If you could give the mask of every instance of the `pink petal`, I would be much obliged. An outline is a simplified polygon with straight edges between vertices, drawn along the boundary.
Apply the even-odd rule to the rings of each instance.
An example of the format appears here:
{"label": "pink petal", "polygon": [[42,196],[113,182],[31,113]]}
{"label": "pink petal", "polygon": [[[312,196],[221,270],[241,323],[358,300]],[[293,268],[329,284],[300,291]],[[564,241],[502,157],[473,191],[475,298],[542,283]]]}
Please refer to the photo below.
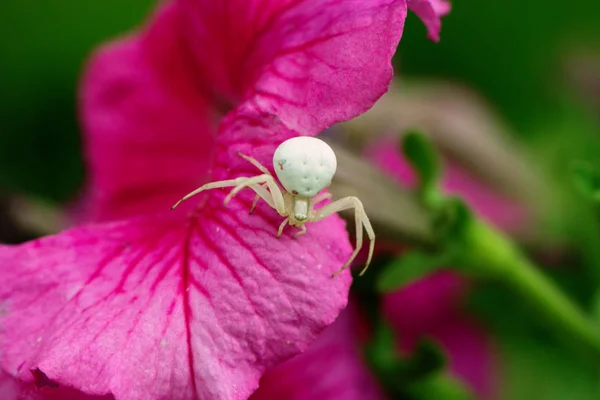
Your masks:
{"label": "pink petal", "polygon": [[82,118],[86,134],[84,139],[88,169],[88,180],[83,209],[79,210],[80,221],[103,221],[127,218],[168,209],[179,197],[207,180],[217,122],[216,101],[209,103],[208,96],[202,88],[205,83],[198,81],[177,15],[171,6],[160,12],[147,30],[138,36],[121,40],[107,46],[95,55],[85,76],[82,93]]}
{"label": "pink petal", "polygon": [[[515,232],[523,228],[528,222],[528,217],[524,209],[511,199],[493,190],[464,169],[452,163],[446,163],[442,183],[444,191],[449,194],[456,194],[463,198],[476,212],[482,218],[508,232]],[[414,186],[416,182],[416,177],[409,163],[402,157],[397,143],[385,140],[375,144],[366,150],[366,157],[371,160],[383,170],[393,176],[401,183],[408,186]]]}
{"label": "pink petal", "polygon": [[449,2],[445,0],[408,0],[408,6],[411,11],[415,12],[424,23],[428,30],[428,35],[431,40],[438,42],[441,25],[440,17],[444,16],[449,12],[451,7]]}
{"label": "pink petal", "polygon": [[258,112],[277,115],[287,127],[303,134],[315,134],[336,122],[349,119],[365,111],[387,90],[393,73],[391,59],[401,37],[406,11],[406,0],[293,0],[279,1],[257,0],[232,0],[216,2],[208,0],[179,0],[183,14],[187,21],[198,69],[205,81],[212,82],[218,93],[234,102],[246,102]]}
{"label": "pink petal", "polygon": [[451,3],[447,0],[428,0],[431,5],[431,6],[437,15],[441,17],[446,15],[450,12],[451,8]]}
{"label": "pink petal", "polygon": [[[481,326],[464,315],[457,315],[453,321],[433,328],[427,333],[437,340],[447,352],[450,371],[454,376],[467,384],[480,399],[493,399],[498,392],[495,383],[495,378],[498,374],[495,362],[495,349],[488,335]],[[408,343],[411,338],[406,338]]]}
{"label": "pink petal", "polygon": [[446,321],[455,317],[457,306],[463,298],[468,285],[460,276],[448,271],[441,271],[408,285],[401,290],[393,293],[385,297],[384,310],[391,320],[396,321],[397,326],[402,326],[401,333],[406,329],[423,332],[433,325]]}
{"label": "pink petal", "polygon": [[247,213],[253,196],[246,192],[226,206],[222,205],[223,193],[218,191],[207,197],[204,207],[184,218],[178,214],[79,228],[17,247],[0,247],[0,278],[4,284],[0,287],[1,325],[0,346],[3,350],[2,367],[24,381],[32,381],[30,370],[38,368],[54,382],[97,395],[111,393],[119,400],[189,400],[199,398],[245,399],[258,385],[258,381],[265,370],[304,350],[337,315],[346,304],[350,278],[349,273],[332,280],[331,274],[343,264],[350,252],[348,241],[338,239],[344,232],[344,223],[337,217],[310,225],[306,235],[294,240],[289,230],[280,240],[274,237],[280,218],[264,204],[250,217]]}
{"label": "pink petal", "polygon": [[19,387],[19,383],[15,380],[10,377],[7,373],[0,369],[0,398],[7,400],[16,400],[17,398]]}
{"label": "pink petal", "polygon": [[382,395],[373,378],[370,374],[360,355],[359,344],[356,337],[356,322],[349,310],[345,310],[334,324],[328,327],[314,343],[303,353],[267,372],[261,380],[260,387],[252,396],[251,400],[283,399],[298,400],[326,399],[345,400],[374,400],[381,399]]}

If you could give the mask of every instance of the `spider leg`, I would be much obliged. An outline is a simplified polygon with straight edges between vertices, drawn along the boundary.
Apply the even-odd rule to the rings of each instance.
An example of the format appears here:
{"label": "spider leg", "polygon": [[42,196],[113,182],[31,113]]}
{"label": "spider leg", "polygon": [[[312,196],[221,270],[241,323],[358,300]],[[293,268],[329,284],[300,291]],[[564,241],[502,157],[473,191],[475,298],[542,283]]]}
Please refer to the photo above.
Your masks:
{"label": "spider leg", "polygon": [[266,185],[252,185],[251,187],[256,193],[252,206],[250,210],[251,215],[254,211],[259,199],[261,198],[271,207],[275,209],[276,208],[274,204],[273,197],[270,192],[266,189]]}
{"label": "spider leg", "polygon": [[[242,184],[248,180],[253,178],[240,177],[236,179],[220,181],[208,183],[191,192],[179,200],[171,209],[173,210],[177,207],[184,201],[204,191],[217,188],[236,187]],[[273,198],[267,190],[263,187],[259,185],[254,185],[252,184],[248,186],[257,193],[257,197],[263,198],[267,204],[273,208],[275,208]]]}
{"label": "spider leg", "polygon": [[288,218],[285,218],[280,225],[278,229],[277,237],[279,238],[282,235],[284,227],[288,224],[289,220]]}
{"label": "spider leg", "polygon": [[240,152],[237,152],[237,155],[241,157],[245,160],[249,162],[260,170],[263,174],[267,174],[270,175],[270,173],[266,167],[264,166],[253,157],[248,156]]}
{"label": "spider leg", "polygon": [[269,175],[269,178],[266,183],[270,193],[271,193],[275,207],[274,207],[281,216],[286,216],[290,213],[287,212],[283,195],[282,190],[277,183],[273,177]]}
{"label": "spider leg", "polygon": [[[280,215],[285,216],[287,215],[282,192],[272,176],[269,174],[263,174],[250,178],[246,178],[239,183],[230,193],[226,198],[224,202],[226,204],[241,190],[246,187],[260,187],[260,190],[264,190],[263,194],[268,193],[271,195],[274,207]],[[258,185],[265,183],[270,191],[268,192]],[[268,202],[264,196],[263,199]],[[253,189],[259,193],[257,189]]]}
{"label": "spider leg", "polygon": [[300,227],[300,231],[299,231],[294,234],[294,238],[296,238],[301,235],[305,234],[307,231],[306,225],[304,224]]}
{"label": "spider leg", "polygon": [[341,269],[333,274],[333,278],[349,267],[362,247],[363,237],[362,229],[365,229],[370,240],[370,244],[368,258],[365,266],[359,274],[361,277],[367,269],[373,256],[375,240],[375,234],[362,204],[358,198],[351,196],[341,199],[329,204],[318,210],[312,221],[319,221],[337,212],[352,208],[356,209],[355,210],[356,240],[356,246],[350,258]]}
{"label": "spider leg", "polygon": [[[240,152],[237,152],[237,155],[250,163],[260,170],[264,174],[271,175],[268,169],[257,160],[253,157],[248,156]],[[258,201],[261,197],[265,200],[265,197],[258,194],[257,189],[257,194],[254,200],[251,208],[249,214],[252,214],[254,211]],[[277,208],[271,202],[269,205],[273,208]],[[264,184],[260,186],[263,188],[268,185]]]}
{"label": "spider leg", "polygon": [[[256,207],[258,202],[261,197],[262,196],[258,194],[258,191],[255,189],[257,192],[256,196],[255,197],[251,208],[249,214],[252,215]],[[262,189],[266,188],[266,184],[265,184],[258,186]],[[268,204],[273,208],[275,208],[274,204]],[[265,192],[267,192],[266,189]],[[265,199],[264,196],[263,199]]]}
{"label": "spider leg", "polygon": [[314,205],[325,200],[331,199],[333,196],[331,193],[327,192],[318,195],[312,199],[312,204]]}
{"label": "spider leg", "polygon": [[[282,190],[273,178],[271,183],[268,179],[262,186],[263,188],[267,186],[272,195],[275,205],[270,206],[276,209],[280,215],[284,215],[285,208],[283,199]],[[238,151],[237,155],[241,157],[245,160],[249,162],[257,168],[265,175],[272,176],[269,170],[257,160],[253,157],[248,156]],[[250,213],[252,213],[254,210],[258,201],[258,195],[255,199]],[[279,191],[274,191],[275,187]]]}
{"label": "spider leg", "polygon": [[208,183],[204,185],[189,193],[183,197],[174,205],[170,208],[173,210],[177,207],[184,201],[204,191],[217,188],[222,188],[236,186],[248,178],[240,177],[241,178],[220,181]]}

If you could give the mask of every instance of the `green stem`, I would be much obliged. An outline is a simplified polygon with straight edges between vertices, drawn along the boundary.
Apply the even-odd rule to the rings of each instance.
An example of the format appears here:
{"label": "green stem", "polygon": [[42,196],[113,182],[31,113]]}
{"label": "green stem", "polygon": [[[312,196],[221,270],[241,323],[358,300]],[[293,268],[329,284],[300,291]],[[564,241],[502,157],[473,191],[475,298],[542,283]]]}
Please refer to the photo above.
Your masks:
{"label": "green stem", "polygon": [[600,358],[600,332],[592,321],[557,287],[513,245],[511,241],[499,232],[478,220],[473,220],[465,232],[465,244],[469,250],[469,258],[465,263],[475,270],[491,273],[525,298],[547,322],[568,334],[574,339],[584,344],[593,352],[596,358]]}

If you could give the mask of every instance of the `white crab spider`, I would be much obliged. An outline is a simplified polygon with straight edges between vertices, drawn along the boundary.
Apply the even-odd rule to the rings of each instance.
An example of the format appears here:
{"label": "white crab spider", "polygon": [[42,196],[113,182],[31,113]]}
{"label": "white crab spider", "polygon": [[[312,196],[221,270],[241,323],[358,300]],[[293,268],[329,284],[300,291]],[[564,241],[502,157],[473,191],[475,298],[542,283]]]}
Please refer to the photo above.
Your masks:
{"label": "white crab spider", "polygon": [[283,187],[281,188],[267,169],[255,159],[240,153],[237,154],[258,168],[263,174],[252,177],[241,177],[234,179],[208,183],[191,192],[178,201],[171,209],[175,209],[180,203],[205,190],[228,187],[235,187],[224,200],[225,205],[243,188],[249,187],[257,193],[250,214],[254,210],[258,198],[262,198],[266,203],[277,211],[282,217],[286,217],[279,227],[277,237],[281,236],[284,228],[287,224],[301,229],[293,237],[306,233],[306,223],[318,221],[340,211],[355,208],[356,246],[349,260],[333,276],[337,275],[349,267],[362,247],[362,231],[363,225],[370,240],[369,254],[366,265],[359,275],[364,274],[371,261],[374,249],[375,234],[361,202],[357,197],[351,196],[340,199],[315,210],[314,205],[331,197],[331,193],[316,194],[330,185],[336,170],[337,162],[335,154],[330,146],[322,140],[312,137],[296,137],[280,143],[273,156],[273,167]]}

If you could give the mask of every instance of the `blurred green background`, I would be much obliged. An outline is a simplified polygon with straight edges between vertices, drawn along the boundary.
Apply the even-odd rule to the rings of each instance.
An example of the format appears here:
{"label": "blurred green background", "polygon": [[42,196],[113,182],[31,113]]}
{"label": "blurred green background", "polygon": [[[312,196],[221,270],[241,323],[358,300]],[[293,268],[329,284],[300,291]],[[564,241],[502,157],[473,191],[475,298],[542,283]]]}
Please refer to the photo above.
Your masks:
{"label": "blurred green background", "polygon": [[83,180],[83,166],[79,152],[80,143],[77,116],[77,94],[78,80],[86,59],[95,46],[113,37],[127,32],[141,22],[154,2],[149,0],[95,0],[83,2],[56,0],[37,2],[14,0],[3,0],[0,4],[0,48],[1,54],[0,73],[0,187],[61,201],[67,200],[76,193]]}
{"label": "blurred green background", "polygon": [[[582,0],[569,3],[558,0],[506,0],[500,1],[454,0],[452,13],[444,19],[440,44],[428,42],[421,22],[411,14],[399,50],[398,67],[403,78],[424,77],[444,78],[468,85],[494,106],[542,164],[548,176],[565,194],[563,219],[568,221],[556,229],[577,239],[580,252],[571,264],[580,274],[553,272],[563,286],[589,310],[600,273],[598,218],[591,218],[591,208],[583,205],[571,191],[567,165],[572,158],[584,159],[600,166],[600,111],[575,83],[572,66],[582,55],[600,57],[600,1]],[[68,0],[48,0],[41,2],[22,0],[1,0],[0,5],[0,194],[19,194],[64,203],[76,196],[84,179],[77,115],[77,96],[78,80],[86,59],[94,47],[137,26],[155,3],[150,0],[90,0],[83,2]],[[600,370],[574,357],[531,320],[527,312],[504,312],[521,308],[515,299],[500,288],[487,287],[474,295],[473,308],[496,333],[503,356],[506,398],[511,399],[592,400],[600,398]],[[600,80],[600,71],[596,70],[595,80]],[[597,83],[583,84],[583,89]]]}

